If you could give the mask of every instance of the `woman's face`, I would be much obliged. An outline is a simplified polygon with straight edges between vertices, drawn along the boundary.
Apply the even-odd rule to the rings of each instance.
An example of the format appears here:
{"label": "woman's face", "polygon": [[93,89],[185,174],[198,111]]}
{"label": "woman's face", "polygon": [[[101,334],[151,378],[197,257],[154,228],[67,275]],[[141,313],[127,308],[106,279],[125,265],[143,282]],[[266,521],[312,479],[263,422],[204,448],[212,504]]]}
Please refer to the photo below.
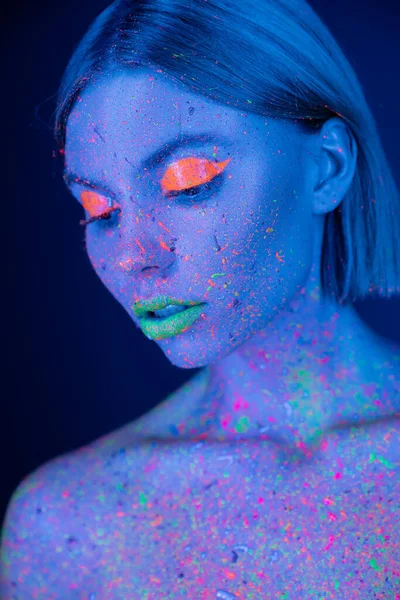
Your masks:
{"label": "woman's face", "polygon": [[[101,280],[140,328],[140,321],[131,308],[135,302],[165,295],[184,301],[205,302],[200,317],[184,332],[156,340],[174,366],[186,368],[202,367],[228,355],[274,319],[306,281],[312,262],[313,232],[309,169],[310,154],[307,142],[310,136],[295,123],[241,112],[187,91],[156,71],[144,70],[134,72],[124,71],[106,76],[85,89],[75,104],[68,121],[65,152],[66,180],[73,195],[86,209],[86,220],[103,212],[111,205],[119,207],[108,220],[97,220],[86,226],[86,247],[92,265]],[[203,183],[195,197],[184,190]],[[170,154],[161,156],[171,142],[176,146]],[[158,160],[148,160],[159,152]]]}

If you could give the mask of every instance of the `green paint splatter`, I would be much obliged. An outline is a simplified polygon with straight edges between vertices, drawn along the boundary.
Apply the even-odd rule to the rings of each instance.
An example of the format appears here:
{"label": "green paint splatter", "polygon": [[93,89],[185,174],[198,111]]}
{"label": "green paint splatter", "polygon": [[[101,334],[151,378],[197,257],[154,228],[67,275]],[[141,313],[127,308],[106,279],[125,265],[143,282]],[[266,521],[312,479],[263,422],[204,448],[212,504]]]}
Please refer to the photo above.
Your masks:
{"label": "green paint splatter", "polygon": [[376,562],[376,559],[371,559],[370,564],[370,565],[375,571],[379,571],[382,570],[380,567],[379,568]]}
{"label": "green paint splatter", "polygon": [[369,459],[369,463],[371,463],[377,460],[381,463],[385,465],[386,467],[390,469],[394,469],[394,465],[388,461],[382,456],[381,455],[377,455],[374,453],[370,453]]}
{"label": "green paint splatter", "polygon": [[247,416],[244,416],[240,417],[235,427],[236,432],[240,433],[245,432],[248,430],[249,424],[249,419]]}
{"label": "green paint splatter", "polygon": [[144,493],[142,492],[140,492],[139,498],[140,504],[145,505],[147,504],[147,499]]}
{"label": "green paint splatter", "polygon": [[376,459],[387,467],[391,469],[394,469],[394,465],[381,456],[379,454]]}

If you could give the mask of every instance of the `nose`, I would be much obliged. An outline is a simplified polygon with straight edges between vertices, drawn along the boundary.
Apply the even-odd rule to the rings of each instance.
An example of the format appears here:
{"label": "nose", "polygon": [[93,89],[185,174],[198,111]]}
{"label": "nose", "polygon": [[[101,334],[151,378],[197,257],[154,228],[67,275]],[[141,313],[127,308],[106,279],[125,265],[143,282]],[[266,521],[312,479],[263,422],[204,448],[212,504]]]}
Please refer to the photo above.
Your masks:
{"label": "nose", "polygon": [[169,239],[167,244],[163,239],[161,234],[156,240],[147,240],[142,243],[138,238],[128,243],[123,244],[115,256],[115,268],[127,275],[138,275],[147,271],[153,270],[157,270],[162,272],[170,267],[175,260],[174,251],[174,241]]}
{"label": "nose", "polygon": [[151,270],[157,270],[157,275],[162,275],[163,271],[168,269],[176,260],[174,253],[176,239],[170,229],[171,224],[164,212],[155,207],[150,208],[145,204],[134,202],[135,210],[130,210],[132,197],[128,196],[125,200],[123,205],[125,209],[121,211],[119,233],[113,250],[113,267],[120,272],[127,275],[136,276]]}

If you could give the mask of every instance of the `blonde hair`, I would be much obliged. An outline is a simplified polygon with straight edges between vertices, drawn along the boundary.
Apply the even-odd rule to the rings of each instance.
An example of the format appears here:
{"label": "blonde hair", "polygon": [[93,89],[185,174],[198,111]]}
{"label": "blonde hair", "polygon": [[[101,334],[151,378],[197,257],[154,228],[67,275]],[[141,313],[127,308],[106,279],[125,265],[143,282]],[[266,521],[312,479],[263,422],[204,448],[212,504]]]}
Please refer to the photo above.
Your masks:
{"label": "blonde hair", "polygon": [[320,269],[322,294],[344,304],[372,293],[386,298],[400,291],[400,196],[382,147],[376,125],[355,73],[326,26],[304,0],[190,0],[116,0],[96,18],[74,52],[64,74],[59,91],[55,116],[55,135],[60,151],[64,149],[66,124],[71,110],[82,88],[117,65],[136,70],[150,64],[191,90],[217,102],[260,115],[299,121],[306,129],[317,129],[331,116],[340,116],[351,130],[358,144],[356,172],[349,190],[339,206],[326,215]]}

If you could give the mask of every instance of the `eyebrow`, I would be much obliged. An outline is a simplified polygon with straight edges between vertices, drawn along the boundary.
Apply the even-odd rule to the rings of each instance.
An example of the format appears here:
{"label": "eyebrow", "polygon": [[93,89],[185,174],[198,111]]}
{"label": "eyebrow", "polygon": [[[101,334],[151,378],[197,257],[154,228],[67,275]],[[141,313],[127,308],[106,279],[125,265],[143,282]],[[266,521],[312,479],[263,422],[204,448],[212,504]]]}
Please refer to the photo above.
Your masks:
{"label": "eyebrow", "polygon": [[[206,133],[188,134],[181,135],[179,139],[170,140],[159,149],[154,152],[148,157],[141,161],[141,167],[144,169],[151,169],[158,165],[171,155],[175,150],[181,146],[199,147],[211,142],[229,147],[233,146],[233,141],[220,133],[204,132]],[[66,168],[63,177],[64,181],[68,185],[73,183],[82,184],[93,189],[102,189],[112,196],[113,194],[103,181],[89,180],[76,174]]]}

